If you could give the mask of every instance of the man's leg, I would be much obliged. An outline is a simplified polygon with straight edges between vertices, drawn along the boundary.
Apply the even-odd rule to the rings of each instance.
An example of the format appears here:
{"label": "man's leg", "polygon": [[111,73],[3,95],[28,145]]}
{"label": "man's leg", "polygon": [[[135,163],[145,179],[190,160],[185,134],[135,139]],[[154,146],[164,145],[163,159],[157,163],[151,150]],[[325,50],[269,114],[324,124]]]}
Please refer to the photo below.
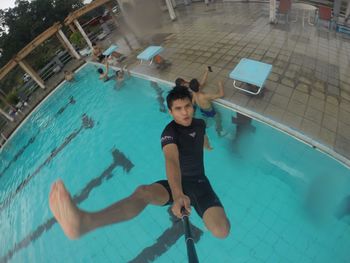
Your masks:
{"label": "man's leg", "polygon": [[207,228],[215,237],[220,238],[226,238],[228,235],[230,231],[230,224],[228,220],[225,212],[223,208],[218,206],[216,207],[211,207],[206,210],[203,215],[203,220]]}
{"label": "man's leg", "polygon": [[54,216],[62,228],[65,234],[71,239],[76,239],[88,232],[100,227],[132,219],[138,215],[148,204],[159,205],[164,205],[169,199],[169,195],[166,189],[161,185],[156,183],[150,185],[140,186],[128,197],[119,201],[104,209],[97,212],[87,212],[80,209],[75,205],[69,193],[66,189],[62,181],[57,181],[52,186],[49,198],[49,202],[50,208]]}
{"label": "man's leg", "polygon": [[216,113],[214,117],[216,126],[216,131],[219,137],[225,136],[222,134],[223,130],[221,117],[221,113],[217,111],[216,112]]}

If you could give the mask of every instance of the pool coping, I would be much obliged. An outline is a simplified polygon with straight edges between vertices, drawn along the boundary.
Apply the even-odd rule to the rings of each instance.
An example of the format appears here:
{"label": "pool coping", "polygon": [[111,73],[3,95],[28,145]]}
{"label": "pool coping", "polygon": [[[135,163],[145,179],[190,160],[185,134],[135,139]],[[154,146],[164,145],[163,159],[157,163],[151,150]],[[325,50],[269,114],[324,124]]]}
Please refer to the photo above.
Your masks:
{"label": "pool coping", "polygon": [[[328,156],[350,169],[350,160],[344,156],[336,152],[328,146],[321,143],[313,139],[299,131],[279,122],[255,112],[238,105],[232,102],[222,99],[218,99],[213,102],[227,108],[243,114],[248,116],[255,120],[267,125],[280,131],[317,150],[328,155]],[[44,100],[40,102],[22,122],[11,135],[0,149],[0,154],[6,145],[18,131],[25,123],[32,114],[53,94],[66,83],[66,79],[55,88],[48,94]],[[168,86],[174,86],[174,83],[131,70],[129,72],[133,75],[140,78],[164,84]],[[95,62],[88,61],[73,72],[78,72],[82,69],[88,64],[100,66],[103,66],[103,64]],[[116,66],[110,66],[111,69],[116,70],[121,70],[121,68]]]}

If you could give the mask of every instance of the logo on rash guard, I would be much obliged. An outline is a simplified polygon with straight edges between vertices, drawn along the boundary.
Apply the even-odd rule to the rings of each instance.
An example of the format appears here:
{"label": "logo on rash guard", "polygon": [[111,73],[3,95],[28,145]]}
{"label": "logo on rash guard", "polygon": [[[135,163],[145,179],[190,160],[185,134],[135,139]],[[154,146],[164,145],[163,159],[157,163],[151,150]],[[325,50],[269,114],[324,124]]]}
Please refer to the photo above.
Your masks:
{"label": "logo on rash guard", "polygon": [[194,133],[190,133],[189,135],[194,138],[196,136],[196,132],[192,132]]}
{"label": "logo on rash guard", "polygon": [[161,139],[161,141],[162,143],[166,141],[172,141],[173,139],[173,137],[171,136],[163,136]]}

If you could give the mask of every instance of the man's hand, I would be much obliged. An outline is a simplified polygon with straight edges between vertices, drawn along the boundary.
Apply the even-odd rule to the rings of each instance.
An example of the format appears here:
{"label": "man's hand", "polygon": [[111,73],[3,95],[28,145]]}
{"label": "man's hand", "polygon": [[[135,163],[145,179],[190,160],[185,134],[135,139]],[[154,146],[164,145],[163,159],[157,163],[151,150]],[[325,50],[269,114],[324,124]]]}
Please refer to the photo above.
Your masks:
{"label": "man's hand", "polygon": [[209,151],[212,151],[214,148],[209,145],[208,145],[204,147],[206,148],[205,149]]}
{"label": "man's hand", "polygon": [[183,217],[182,216],[181,209],[184,207],[188,214],[190,214],[191,210],[190,204],[190,200],[189,197],[183,194],[174,199],[174,202],[172,207],[172,211],[175,216],[179,218]]}

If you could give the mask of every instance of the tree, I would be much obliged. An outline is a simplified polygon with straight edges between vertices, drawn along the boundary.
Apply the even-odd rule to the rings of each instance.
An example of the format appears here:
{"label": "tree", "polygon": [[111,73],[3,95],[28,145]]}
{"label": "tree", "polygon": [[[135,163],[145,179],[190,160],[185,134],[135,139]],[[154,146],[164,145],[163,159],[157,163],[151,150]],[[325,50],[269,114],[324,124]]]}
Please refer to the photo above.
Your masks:
{"label": "tree", "polygon": [[16,0],[16,7],[3,10],[0,10],[0,46],[3,50],[0,59],[0,68],[4,65],[17,53],[37,36],[50,27],[57,21],[62,21],[67,17],[69,13],[83,6],[83,0],[34,0],[30,2],[27,0]]}

